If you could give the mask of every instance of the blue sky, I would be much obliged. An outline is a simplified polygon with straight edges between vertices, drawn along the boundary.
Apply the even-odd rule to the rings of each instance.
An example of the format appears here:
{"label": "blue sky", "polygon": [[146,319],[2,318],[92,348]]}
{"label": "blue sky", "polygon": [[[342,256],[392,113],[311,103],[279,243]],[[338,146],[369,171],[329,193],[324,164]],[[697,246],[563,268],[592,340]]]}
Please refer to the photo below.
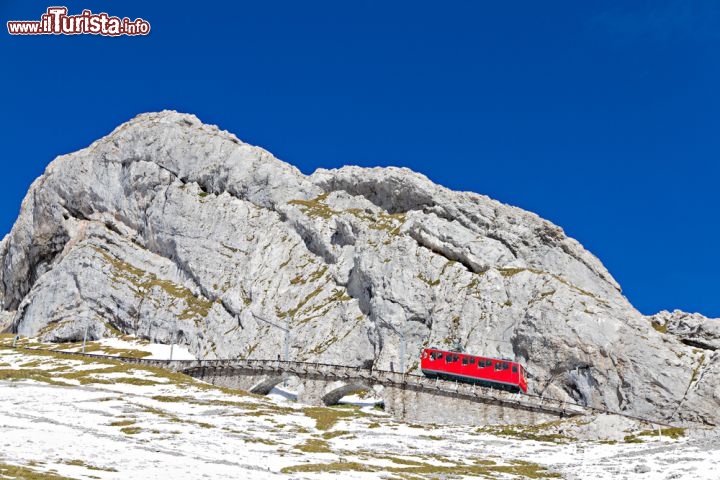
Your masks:
{"label": "blue sky", "polygon": [[82,148],[138,113],[168,108],[192,113],[276,154],[305,172],[347,164],[406,166],[450,188],[475,191],[532,211],[560,225],[602,260],[643,314],[677,308],[720,317],[718,233],[720,162],[720,1],[499,2],[457,1],[360,1],[166,2],[170,9],[143,0],[62,2],[73,15],[85,10],[148,20],[153,29],[148,37],[46,36],[9,36],[3,24],[9,20],[37,20],[52,3],[0,0],[2,69],[0,75],[3,172],[0,182],[0,235],[10,230],[28,186],[55,156]]}

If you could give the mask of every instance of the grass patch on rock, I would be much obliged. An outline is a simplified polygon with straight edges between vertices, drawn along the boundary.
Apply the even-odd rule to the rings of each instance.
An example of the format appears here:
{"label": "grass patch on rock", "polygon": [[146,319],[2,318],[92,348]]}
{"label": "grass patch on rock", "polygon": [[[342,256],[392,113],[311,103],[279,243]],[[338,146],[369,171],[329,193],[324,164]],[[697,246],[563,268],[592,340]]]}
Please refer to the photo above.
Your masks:
{"label": "grass patch on rock", "polygon": [[117,427],[125,427],[133,425],[136,423],[135,420],[125,419],[127,420],[121,420],[110,423],[110,426]]}
{"label": "grass patch on rock", "polygon": [[333,463],[315,464],[305,464],[282,468],[281,473],[318,473],[327,472],[336,473],[352,471],[353,472],[377,472],[378,469],[365,464],[354,462],[331,462]]}
{"label": "grass patch on rock", "polygon": [[361,417],[366,415],[361,412],[356,407],[350,406],[342,408],[320,407],[309,407],[302,410],[305,415],[312,418],[316,421],[316,428],[319,430],[328,430],[340,420],[346,418]]}
{"label": "grass patch on rock", "polygon": [[214,302],[194,293],[186,287],[165,279],[158,278],[154,273],[147,272],[132,265],[114,256],[105,249],[98,247],[93,247],[114,270],[113,275],[113,281],[120,283],[128,283],[135,287],[136,296],[140,297],[146,294],[140,292],[150,292],[155,289],[159,289],[169,296],[185,303],[184,307],[178,316],[178,320],[199,319],[206,318]]}
{"label": "grass patch on rock", "polygon": [[54,385],[66,386],[67,384],[54,379],[52,373],[46,370],[38,369],[10,369],[4,368],[0,370],[0,380],[13,381],[31,380]]}
{"label": "grass patch on rock", "polygon": [[523,478],[535,479],[550,478],[562,478],[559,474],[550,471],[539,465],[528,462],[518,462],[511,465],[477,464],[462,464],[446,466],[428,464],[410,465],[399,467],[387,467],[375,466],[367,463],[349,462],[340,462],[305,464],[282,468],[281,473],[331,473],[350,472],[391,473],[403,476],[416,475],[425,478],[429,476],[437,476],[438,478],[476,476],[493,477],[497,474],[511,475]]}
{"label": "grass patch on rock", "polygon": [[[650,429],[628,433],[623,440],[626,443],[643,443],[653,437],[658,439],[663,438],[668,438],[676,440],[685,436],[686,430],[685,428],[677,427],[666,427],[668,428],[654,429]],[[600,442],[603,443],[610,443],[610,442]],[[611,442],[614,443],[618,442]]]}
{"label": "grass patch on rock", "polygon": [[267,402],[259,403],[245,402],[215,399],[200,400],[190,396],[186,397],[178,396],[160,395],[156,395],[150,398],[156,401],[164,403],[184,403],[201,406],[214,407],[227,407],[241,410],[240,415],[247,416],[258,416],[282,414],[292,414],[296,412],[294,409],[272,404]]}
{"label": "grass patch on rock", "polygon": [[327,440],[348,434],[349,434],[349,432],[344,430],[338,430],[336,431],[327,431],[322,434],[323,439]]}
{"label": "grass patch on rock", "polygon": [[651,326],[658,332],[662,334],[668,333],[667,332],[667,324],[662,324],[655,322],[651,322]]}
{"label": "grass patch on rock", "polygon": [[328,219],[340,213],[340,212],[334,210],[328,206],[325,201],[330,193],[324,193],[313,199],[309,200],[297,199],[288,201],[288,204],[298,206],[305,215],[312,218],[318,218]]}
{"label": "grass patch on rock", "polygon": [[320,439],[314,438],[310,438],[305,443],[297,445],[295,448],[303,452],[308,453],[327,453],[331,452],[330,445],[325,441]]}
{"label": "grass patch on rock", "polygon": [[140,433],[143,429],[139,427],[128,426],[130,427],[125,427],[120,429],[121,432],[127,435],[134,435]]}
{"label": "grass patch on rock", "polygon": [[117,472],[118,470],[111,468],[98,467],[90,464],[88,464],[84,461],[79,459],[73,459],[64,462],[66,465],[77,466],[85,468],[89,470],[101,471],[112,472]]}
{"label": "grass patch on rock", "polygon": [[4,464],[0,464],[0,477],[3,478],[30,480],[72,480],[67,477],[64,477],[51,472],[43,471],[37,471],[23,466],[11,465],[2,463]]}
{"label": "grass patch on rock", "polygon": [[675,440],[685,436],[686,429],[679,427],[669,427],[660,429],[660,431],[656,430],[645,430],[640,432],[635,435],[637,436],[656,437],[658,436],[667,437]]}
{"label": "grass patch on rock", "polygon": [[[98,369],[70,372],[57,376],[57,378],[74,379],[82,383],[97,383],[101,384],[128,383],[135,385],[155,385],[161,383],[152,379],[142,379],[133,377],[136,371],[146,372],[168,384],[185,388],[194,388],[205,391],[216,391],[235,396],[255,396],[249,393],[231,388],[213,385],[199,381],[185,374],[149,365],[123,363],[121,360],[101,357],[88,356],[74,353],[37,349],[22,349],[21,353],[27,355],[33,355],[61,360],[71,360],[90,365],[95,364],[110,365],[111,368]],[[7,376],[25,377],[35,376],[37,380],[62,385],[66,384],[53,380],[52,374],[42,370],[13,370],[8,369]],[[128,377],[119,377],[111,379],[92,379],[91,374],[126,373]],[[71,369],[71,366],[63,366],[64,369]],[[0,379],[3,379],[1,373],[5,370],[0,370]],[[187,401],[184,397],[182,401]]]}
{"label": "grass patch on rock", "polygon": [[559,433],[553,432],[553,428],[560,423],[557,421],[534,425],[519,425],[491,426],[481,427],[476,430],[477,433],[486,433],[494,435],[515,438],[521,440],[526,440],[553,443],[566,443],[576,441],[576,439]]}

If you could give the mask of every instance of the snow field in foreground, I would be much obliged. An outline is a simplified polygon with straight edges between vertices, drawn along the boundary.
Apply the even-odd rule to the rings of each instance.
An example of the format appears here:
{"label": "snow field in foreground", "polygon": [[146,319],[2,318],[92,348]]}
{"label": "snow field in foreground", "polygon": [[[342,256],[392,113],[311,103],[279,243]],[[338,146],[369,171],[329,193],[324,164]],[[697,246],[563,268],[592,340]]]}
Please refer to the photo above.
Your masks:
{"label": "snow field in foreground", "polygon": [[[0,347],[0,477],[22,477],[34,472],[79,479],[162,478],[308,478],[475,478],[485,476],[500,478],[580,478],[715,479],[718,468],[716,434],[673,440],[666,437],[641,437],[643,443],[606,443],[565,440],[561,443],[524,440],[487,428],[416,425],[399,422],[383,415],[375,415],[370,405],[363,409],[348,407],[326,408],[302,406],[287,400],[291,393],[280,391],[270,398],[216,388],[175,373],[133,365]],[[128,344],[110,344],[110,348],[128,348]]]}

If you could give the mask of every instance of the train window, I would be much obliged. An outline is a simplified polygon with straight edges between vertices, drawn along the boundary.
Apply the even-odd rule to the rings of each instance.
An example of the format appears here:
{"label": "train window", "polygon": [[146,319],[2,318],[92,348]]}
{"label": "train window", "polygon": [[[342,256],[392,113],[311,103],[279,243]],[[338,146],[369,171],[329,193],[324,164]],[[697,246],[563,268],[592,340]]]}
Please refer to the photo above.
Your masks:
{"label": "train window", "polygon": [[503,363],[502,365],[502,369],[505,370],[509,369],[509,367],[510,367],[508,363]]}
{"label": "train window", "polygon": [[498,371],[502,370],[502,366],[501,362],[496,362],[494,366],[496,371]]}
{"label": "train window", "polygon": [[449,355],[445,357],[446,361],[446,363],[452,363],[453,361],[453,359],[451,355]]}
{"label": "train window", "polygon": [[475,358],[470,358],[469,360],[469,364],[472,365],[476,364],[475,363]]}
{"label": "train window", "polygon": [[453,355],[453,361],[455,361],[455,362],[459,360],[459,356],[457,355]]}
{"label": "train window", "polygon": [[468,359],[465,357],[463,357],[462,360],[462,365],[464,366],[468,365]]}
{"label": "train window", "polygon": [[512,368],[512,372],[514,373],[518,373],[518,368],[517,366],[513,366]]}

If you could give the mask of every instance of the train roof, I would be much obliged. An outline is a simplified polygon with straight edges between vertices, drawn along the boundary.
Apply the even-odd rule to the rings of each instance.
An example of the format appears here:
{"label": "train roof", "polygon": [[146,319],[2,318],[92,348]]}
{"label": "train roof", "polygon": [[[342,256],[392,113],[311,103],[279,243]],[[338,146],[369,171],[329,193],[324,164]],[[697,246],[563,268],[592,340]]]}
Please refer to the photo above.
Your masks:
{"label": "train roof", "polygon": [[475,357],[479,357],[492,360],[507,362],[516,364],[521,365],[520,363],[514,360],[507,359],[488,356],[459,351],[449,350],[436,347],[426,347],[425,350],[432,350],[439,351],[445,353],[450,353],[471,356]]}

